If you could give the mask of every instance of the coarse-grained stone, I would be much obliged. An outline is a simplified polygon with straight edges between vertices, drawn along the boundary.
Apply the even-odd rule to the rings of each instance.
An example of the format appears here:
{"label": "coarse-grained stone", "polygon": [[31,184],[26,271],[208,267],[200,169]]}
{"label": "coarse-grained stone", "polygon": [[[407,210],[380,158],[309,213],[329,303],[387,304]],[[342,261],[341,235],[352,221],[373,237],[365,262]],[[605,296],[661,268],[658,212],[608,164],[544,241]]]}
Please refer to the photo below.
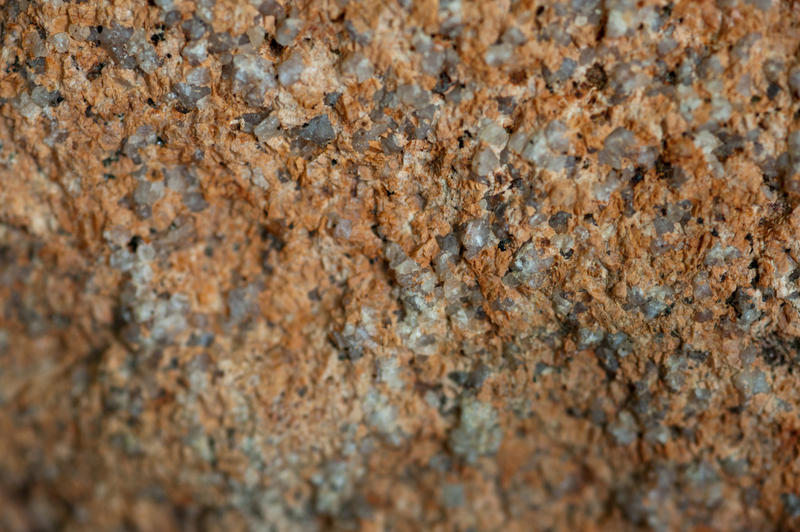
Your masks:
{"label": "coarse-grained stone", "polygon": [[796,530],[800,529],[800,316],[800,3],[787,0],[354,1],[188,0],[10,0],[0,4],[0,530]]}

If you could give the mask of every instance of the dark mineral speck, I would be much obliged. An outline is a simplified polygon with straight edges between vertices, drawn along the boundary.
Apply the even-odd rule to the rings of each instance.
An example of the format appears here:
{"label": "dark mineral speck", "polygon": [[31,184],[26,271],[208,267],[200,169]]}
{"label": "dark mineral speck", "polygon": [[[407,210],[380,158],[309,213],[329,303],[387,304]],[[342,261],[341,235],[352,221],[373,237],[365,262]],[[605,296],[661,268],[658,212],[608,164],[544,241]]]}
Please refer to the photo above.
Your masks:
{"label": "dark mineral speck", "polygon": [[327,114],[323,114],[313,118],[306,125],[301,128],[300,133],[301,138],[320,146],[324,146],[335,138],[335,133]]}

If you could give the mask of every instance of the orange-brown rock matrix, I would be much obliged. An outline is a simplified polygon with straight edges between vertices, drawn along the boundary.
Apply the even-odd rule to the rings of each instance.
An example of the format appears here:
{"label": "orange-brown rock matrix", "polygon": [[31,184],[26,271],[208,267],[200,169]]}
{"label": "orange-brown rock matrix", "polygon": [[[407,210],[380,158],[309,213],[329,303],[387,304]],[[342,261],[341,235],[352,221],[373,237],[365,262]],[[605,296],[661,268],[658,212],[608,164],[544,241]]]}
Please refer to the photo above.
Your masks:
{"label": "orange-brown rock matrix", "polygon": [[800,1],[780,0],[0,0],[0,531],[334,530],[403,531],[800,530]]}

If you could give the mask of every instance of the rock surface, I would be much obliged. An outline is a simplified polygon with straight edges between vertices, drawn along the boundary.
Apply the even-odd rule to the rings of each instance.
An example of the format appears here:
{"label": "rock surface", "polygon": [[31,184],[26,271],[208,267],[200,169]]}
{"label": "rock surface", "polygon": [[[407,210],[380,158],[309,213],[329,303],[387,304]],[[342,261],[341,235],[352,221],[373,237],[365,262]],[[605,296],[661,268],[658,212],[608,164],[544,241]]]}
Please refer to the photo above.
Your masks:
{"label": "rock surface", "polygon": [[800,172],[800,2],[774,0],[362,1],[203,0],[9,1],[0,11],[0,530],[33,530],[792,530],[800,528]]}

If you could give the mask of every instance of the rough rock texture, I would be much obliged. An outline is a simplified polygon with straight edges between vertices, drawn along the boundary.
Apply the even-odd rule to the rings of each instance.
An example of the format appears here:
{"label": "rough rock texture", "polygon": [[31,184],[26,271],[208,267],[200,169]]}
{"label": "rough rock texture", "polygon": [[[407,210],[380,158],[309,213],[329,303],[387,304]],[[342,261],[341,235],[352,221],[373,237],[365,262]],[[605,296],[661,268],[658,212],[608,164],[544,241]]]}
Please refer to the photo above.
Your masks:
{"label": "rough rock texture", "polygon": [[792,0],[566,0],[561,2],[436,0],[196,0],[4,0],[0,13],[0,530],[626,530],[800,530],[800,114],[800,3]]}

